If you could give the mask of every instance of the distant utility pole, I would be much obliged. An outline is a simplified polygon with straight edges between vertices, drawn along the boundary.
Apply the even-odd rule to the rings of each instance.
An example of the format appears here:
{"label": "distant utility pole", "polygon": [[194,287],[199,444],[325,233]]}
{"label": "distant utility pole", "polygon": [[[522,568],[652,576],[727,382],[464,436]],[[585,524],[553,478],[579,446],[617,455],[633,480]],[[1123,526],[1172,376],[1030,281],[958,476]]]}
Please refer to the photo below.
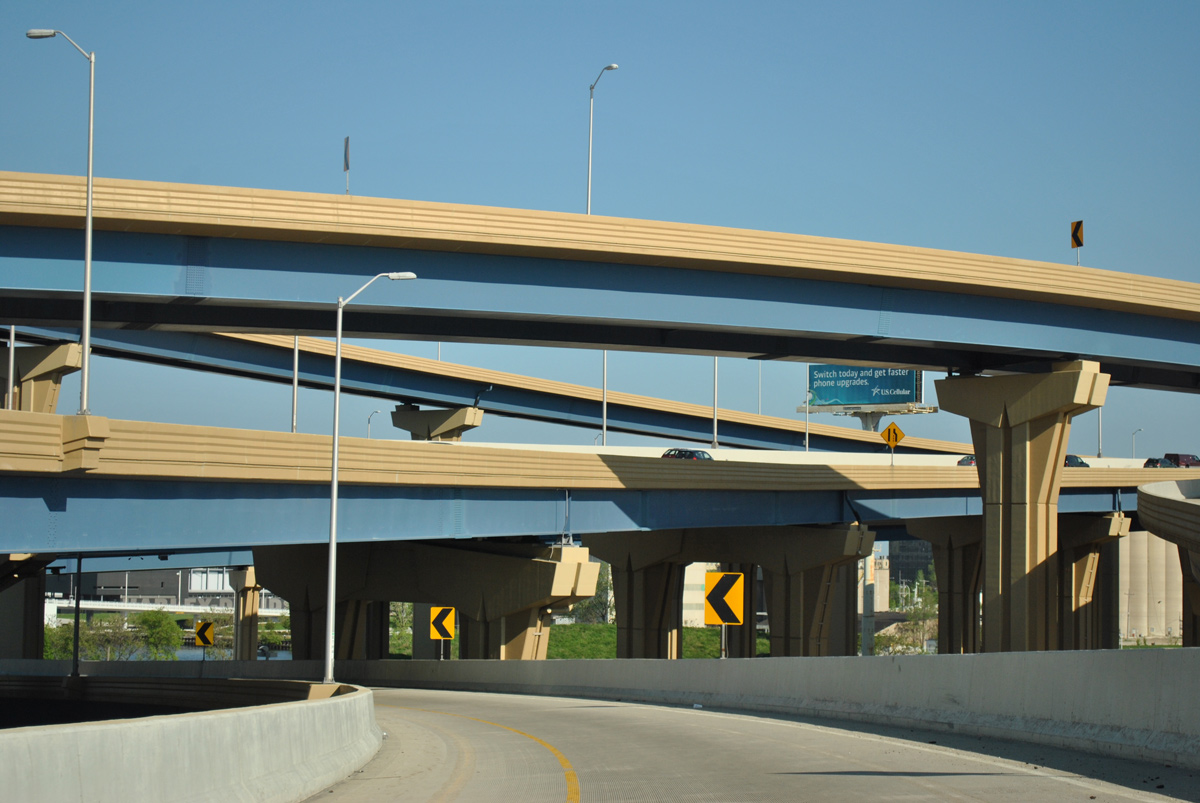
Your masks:
{"label": "distant utility pole", "polygon": [[348,196],[350,189],[349,175],[350,167],[350,147],[349,143],[350,139],[348,135],[344,141],[344,171],[346,179],[346,193]]}

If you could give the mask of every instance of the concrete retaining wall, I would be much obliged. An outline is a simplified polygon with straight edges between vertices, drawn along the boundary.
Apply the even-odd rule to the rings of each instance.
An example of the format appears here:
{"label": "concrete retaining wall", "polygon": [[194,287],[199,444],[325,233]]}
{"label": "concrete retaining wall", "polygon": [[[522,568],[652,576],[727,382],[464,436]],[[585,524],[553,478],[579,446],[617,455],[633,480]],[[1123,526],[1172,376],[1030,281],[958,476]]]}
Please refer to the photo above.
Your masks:
{"label": "concrete retaining wall", "polygon": [[347,664],[343,673],[358,683],[570,696],[737,709],[846,719],[1001,737],[1200,768],[1200,649],[1144,650],[857,658],[769,658],[752,660],[477,662],[392,662]]}
{"label": "concrete retaining wall", "polygon": [[[510,662],[488,661],[339,661],[335,673],[339,680],[367,685],[452,689],[610,699],[676,705],[692,705],[843,719],[993,736],[1200,768],[1200,648],[857,658],[781,658],[665,661],[635,660]],[[323,669],[319,661],[261,661],[257,662],[163,662],[152,667],[162,677],[243,677],[320,679]],[[112,676],[147,672],[147,663],[83,664],[84,673]],[[65,672],[56,662],[0,661],[0,673],[34,674],[34,666]]]}
{"label": "concrete retaining wall", "polygon": [[112,803],[143,800],[285,802],[300,801],[341,780],[365,764],[377,752],[383,736],[375,723],[373,697],[369,690],[358,689],[350,693],[323,699],[170,716],[0,730],[0,766],[5,799],[16,801],[57,801]]}

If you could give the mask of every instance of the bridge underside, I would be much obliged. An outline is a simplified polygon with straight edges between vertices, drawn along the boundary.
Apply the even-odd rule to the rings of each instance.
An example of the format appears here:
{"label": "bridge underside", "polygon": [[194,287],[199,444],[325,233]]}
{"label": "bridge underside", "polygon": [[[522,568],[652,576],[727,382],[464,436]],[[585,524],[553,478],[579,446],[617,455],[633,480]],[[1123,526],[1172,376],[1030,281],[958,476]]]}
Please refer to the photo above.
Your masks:
{"label": "bridge underside", "polygon": [[[381,351],[346,348],[343,355],[342,391],[405,404],[429,405],[449,409],[472,407],[493,414],[599,430],[606,415],[608,431],[709,443],[712,437],[712,407],[672,403],[615,392],[609,394],[605,414],[598,390],[474,369],[433,360],[399,357]],[[123,330],[93,330],[91,351],[97,355],[291,385],[294,371],[292,338],[284,338],[282,345],[211,333]],[[801,422],[720,411],[720,442],[725,447],[768,449],[855,452],[887,452],[883,440],[841,427],[814,424],[807,438]],[[303,338],[299,358],[298,383],[301,387],[333,391],[332,343]],[[78,330],[23,328],[18,333],[21,342],[55,345],[78,340]],[[965,445],[909,437],[897,447],[897,453],[963,453]]]}
{"label": "bridge underside", "polygon": [[[531,537],[551,542],[591,533],[731,526],[782,526],[857,521],[879,524],[917,518],[981,514],[978,493],[965,491],[627,491],[387,487],[342,485],[339,490],[340,541],[355,542],[466,538]],[[4,482],[5,529],[0,538],[0,551],[102,556],[106,553],[159,553],[179,550],[240,549],[277,544],[324,543],[328,538],[329,487],[307,484],[215,482],[8,476]],[[1071,489],[1060,501],[1061,512],[1112,511],[1116,496],[1127,511],[1137,508],[1134,488],[1120,494],[1088,489]]]}
{"label": "bridge underside", "polygon": [[[1200,323],[1122,311],[939,291],[755,274],[567,259],[97,230],[94,247],[93,324],[96,328],[329,334],[334,326],[333,302],[364,276],[401,269],[415,271],[422,279],[398,293],[374,292],[345,310],[346,336],[604,348],[899,366],[964,373],[1045,371],[1051,363],[1080,359],[1098,360],[1115,383],[1190,391],[1200,390]],[[0,225],[0,320],[32,326],[74,326],[79,320],[79,231]]]}

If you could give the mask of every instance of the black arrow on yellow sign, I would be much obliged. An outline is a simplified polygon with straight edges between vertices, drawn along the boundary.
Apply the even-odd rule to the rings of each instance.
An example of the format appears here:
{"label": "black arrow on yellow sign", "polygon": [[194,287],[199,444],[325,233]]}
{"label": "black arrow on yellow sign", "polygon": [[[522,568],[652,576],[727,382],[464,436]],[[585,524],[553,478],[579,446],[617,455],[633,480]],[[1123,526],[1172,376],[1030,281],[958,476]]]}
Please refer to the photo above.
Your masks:
{"label": "black arrow on yellow sign", "polygon": [[454,607],[449,607],[431,608],[430,638],[434,640],[441,640],[454,639]]}
{"label": "black arrow on yellow sign", "polygon": [[1072,248],[1078,248],[1082,247],[1084,243],[1083,230],[1083,222],[1082,220],[1076,221],[1071,224],[1071,230]]}
{"label": "black arrow on yellow sign", "polygon": [[890,448],[894,450],[897,445],[904,439],[905,435],[895,423],[891,423],[880,435]]}
{"label": "black arrow on yellow sign", "polygon": [[708,572],[706,575],[705,624],[741,625],[743,621],[743,602],[742,598],[743,574],[728,572]]}
{"label": "black arrow on yellow sign", "polygon": [[205,621],[196,623],[195,634],[195,646],[214,646],[213,629],[213,622],[209,621]]}

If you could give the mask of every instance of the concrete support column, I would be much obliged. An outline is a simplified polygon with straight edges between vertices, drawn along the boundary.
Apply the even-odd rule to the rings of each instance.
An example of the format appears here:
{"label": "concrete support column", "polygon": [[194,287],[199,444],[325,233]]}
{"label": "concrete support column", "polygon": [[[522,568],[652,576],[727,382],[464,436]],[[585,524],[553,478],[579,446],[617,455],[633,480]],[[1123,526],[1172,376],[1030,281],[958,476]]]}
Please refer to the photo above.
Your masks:
{"label": "concrete support column", "polygon": [[504,660],[546,660],[549,633],[547,629],[551,622],[551,609],[534,607],[502,617],[500,621],[501,628],[500,651],[499,659]]}
{"label": "concrete support column", "polygon": [[[324,598],[302,593],[297,596],[290,596],[273,588],[272,591],[288,601],[290,612],[292,652],[294,660],[318,660],[324,656]],[[261,570],[262,565],[256,553],[256,568]]]}
{"label": "concrete support column", "polygon": [[[683,568],[690,563],[720,563],[745,569],[752,578],[755,566],[761,566],[770,624],[771,655],[854,655],[857,614],[857,560],[872,554],[874,533],[859,524],[830,527],[777,527],[713,528],[593,535],[584,537],[589,548],[612,565],[618,627],[618,657],[665,657],[678,655],[678,636],[682,615]],[[756,612],[757,591],[747,588],[747,612]],[[751,655],[751,635],[740,635],[742,654]]]}
{"label": "concrete support column", "polygon": [[1058,649],[1060,644],[1060,621],[1057,513],[1058,494],[1072,417],[1103,405],[1109,378],[1094,361],[1056,364],[1049,374],[994,377],[958,377],[936,383],[941,408],[970,418],[983,498],[982,583],[983,603],[982,650],[988,652]]}
{"label": "concrete support column", "polygon": [[261,586],[256,585],[254,567],[231,570],[229,576],[230,583],[236,594],[234,614],[234,660],[256,660],[258,643],[258,624]]}
{"label": "concrete support column", "polygon": [[1183,647],[1200,647],[1200,554],[1180,547],[1179,551],[1183,577],[1182,641]]}
{"label": "concrete support column", "polygon": [[1097,649],[1120,649],[1120,622],[1119,618],[1121,575],[1119,541],[1101,545],[1096,588],[1093,593],[1093,605],[1095,606],[1098,632]]}
{"label": "concrete support column", "polygon": [[744,574],[742,602],[743,610],[743,626],[727,626],[727,654],[729,658],[754,658],[757,653],[757,617],[759,590],[758,566],[753,563],[723,563],[721,571],[736,572]]}
{"label": "concrete support column", "polygon": [[[433,606],[429,603],[415,602],[413,606],[412,647],[412,660],[427,660],[436,659],[439,642],[430,638],[430,625]],[[469,641],[466,626],[463,617],[459,617],[460,625],[459,642],[460,648]],[[461,656],[463,657],[487,657],[484,655]],[[469,620],[474,624],[479,624],[473,620]]]}
{"label": "concrete support column", "polygon": [[[465,640],[460,639],[460,651],[470,657],[544,657],[544,628],[553,609],[562,609],[594,593],[600,564],[590,562],[587,549],[524,544],[440,542],[397,542],[349,543],[339,546],[337,587],[339,592],[336,655],[340,658],[382,657],[387,654],[387,602],[394,599],[454,607],[460,616],[487,626],[486,635],[468,626]],[[296,659],[320,657],[323,646],[326,553],[321,545],[284,547],[264,547],[255,549],[255,562],[262,584],[291,603]],[[414,649],[418,649],[421,628],[428,625],[428,610],[414,622]]]}
{"label": "concrete support column", "polygon": [[335,655],[338,660],[355,659],[385,659],[389,653],[388,622],[388,601],[353,599],[338,604],[337,609],[340,625],[335,630]]}
{"label": "concrete support column", "polygon": [[796,571],[763,568],[770,627],[771,656],[818,656],[855,654],[857,615],[857,570],[852,556],[848,561],[830,562]]}
{"label": "concrete support column", "polygon": [[980,613],[979,594],[982,580],[981,567],[982,520],[977,515],[931,519],[910,520],[906,523],[909,534],[932,543],[938,593],[938,650],[942,655],[979,652]]}
{"label": "concrete support column", "polygon": [[40,573],[16,581],[0,592],[0,658],[42,659],[44,650],[45,575]]}
{"label": "concrete support column", "polygon": [[[500,620],[490,621],[473,618],[458,613],[458,625],[459,659],[489,659],[498,660],[500,656],[501,625]],[[436,658],[436,642],[431,641],[427,657]],[[426,653],[422,652],[422,657],[426,657]]]}
{"label": "concrete support column", "polygon": [[1104,581],[1108,575],[1101,568],[1104,559],[1116,560],[1116,550],[1104,548],[1129,533],[1130,521],[1120,512],[1102,516],[1080,515],[1062,515],[1059,520],[1060,578],[1061,604],[1060,617],[1062,628],[1059,649],[1100,649],[1116,640],[1116,587]]}
{"label": "concrete support column", "polygon": [[864,527],[853,525],[844,529],[791,528],[805,533],[795,541],[795,548],[777,560],[763,564],[763,579],[766,596],[772,657],[787,656],[853,655],[856,651],[857,611],[857,560],[872,555],[873,534]]}
{"label": "concrete support column", "polygon": [[611,564],[617,628],[617,658],[657,658],[676,659],[681,656],[684,563],[660,562],[637,569],[628,558],[622,565]]}
{"label": "concrete support column", "polygon": [[[14,355],[16,382],[11,381],[7,376],[8,356],[8,347],[6,339],[0,347],[0,376],[3,376],[4,388],[16,387],[12,409],[31,412],[54,413],[63,376],[79,369],[82,362],[82,347],[74,343],[55,346],[28,346],[16,348]],[[0,409],[4,408],[7,390],[0,394]]]}

